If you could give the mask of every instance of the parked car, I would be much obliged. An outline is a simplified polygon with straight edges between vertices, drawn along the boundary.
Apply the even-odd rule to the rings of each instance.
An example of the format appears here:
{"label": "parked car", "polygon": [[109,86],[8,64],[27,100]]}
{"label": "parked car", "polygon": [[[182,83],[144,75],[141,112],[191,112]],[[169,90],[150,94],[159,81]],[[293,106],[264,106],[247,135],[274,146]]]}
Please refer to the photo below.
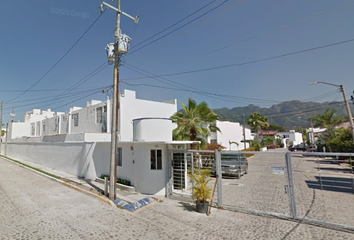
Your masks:
{"label": "parked car", "polygon": [[297,145],[296,145],[288,147],[288,150],[294,152],[298,151],[309,152],[313,152],[317,150],[318,149],[314,146],[307,146],[303,144],[299,144]]}
{"label": "parked car", "polygon": [[[231,153],[226,152],[222,152],[221,155],[221,165],[222,175],[236,177],[240,178],[243,174],[247,174],[248,172],[248,161],[245,155],[246,154],[235,152],[229,152]],[[212,173],[216,176],[216,172],[215,161],[212,166]]]}

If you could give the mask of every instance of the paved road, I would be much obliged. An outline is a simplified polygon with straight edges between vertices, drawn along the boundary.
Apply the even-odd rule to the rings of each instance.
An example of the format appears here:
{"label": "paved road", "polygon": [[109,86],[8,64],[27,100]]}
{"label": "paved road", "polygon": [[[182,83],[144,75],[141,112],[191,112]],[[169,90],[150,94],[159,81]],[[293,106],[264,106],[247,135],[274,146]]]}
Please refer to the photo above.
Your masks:
{"label": "paved road", "polygon": [[132,215],[122,210],[101,202],[97,199],[53,181],[0,158],[0,240],[15,239],[354,239],[354,234],[340,231],[333,230],[271,218],[213,209],[212,214],[208,217],[204,214],[196,213],[192,204],[166,199],[161,203],[156,203]]}

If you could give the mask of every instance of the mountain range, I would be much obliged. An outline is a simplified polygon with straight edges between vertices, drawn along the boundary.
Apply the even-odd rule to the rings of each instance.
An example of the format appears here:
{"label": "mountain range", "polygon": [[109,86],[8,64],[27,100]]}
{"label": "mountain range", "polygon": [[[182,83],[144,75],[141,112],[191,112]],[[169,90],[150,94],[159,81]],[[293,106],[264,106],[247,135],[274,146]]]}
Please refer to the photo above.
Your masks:
{"label": "mountain range", "polygon": [[[347,116],[347,114],[344,102],[326,102],[322,103],[312,102],[302,102],[297,100],[293,100],[273,105],[269,108],[262,108],[258,106],[251,104],[247,106],[243,107],[236,107],[231,109],[227,108],[213,109],[215,113],[219,115],[221,121],[226,121],[243,123],[243,114],[245,117],[245,122],[247,125],[247,120],[252,113],[257,112],[268,117],[268,122],[273,125],[278,125],[283,127],[286,129],[307,128],[311,127],[311,123],[310,118],[314,115],[319,114],[323,114],[325,109],[333,109],[337,110],[337,116],[343,115]],[[354,108],[353,104],[350,102],[352,113]]]}

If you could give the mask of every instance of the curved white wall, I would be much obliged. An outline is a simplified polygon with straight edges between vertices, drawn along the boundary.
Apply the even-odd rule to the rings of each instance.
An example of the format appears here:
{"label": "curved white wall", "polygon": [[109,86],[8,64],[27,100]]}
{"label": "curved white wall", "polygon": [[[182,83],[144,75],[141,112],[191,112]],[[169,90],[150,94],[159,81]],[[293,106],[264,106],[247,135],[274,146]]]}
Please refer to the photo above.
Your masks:
{"label": "curved white wall", "polygon": [[141,142],[142,141],[172,141],[172,134],[174,126],[171,119],[165,118],[141,118],[139,119],[134,119],[133,122],[133,140]]}

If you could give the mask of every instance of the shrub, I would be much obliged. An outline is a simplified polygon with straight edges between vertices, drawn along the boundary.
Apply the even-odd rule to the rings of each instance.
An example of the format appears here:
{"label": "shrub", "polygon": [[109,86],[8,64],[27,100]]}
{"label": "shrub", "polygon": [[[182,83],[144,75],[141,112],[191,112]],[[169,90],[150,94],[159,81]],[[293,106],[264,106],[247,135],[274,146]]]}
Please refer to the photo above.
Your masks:
{"label": "shrub", "polygon": [[267,149],[276,149],[276,145],[274,144],[269,144],[267,147]]}
{"label": "shrub", "polygon": [[120,178],[117,178],[117,183],[119,183],[127,186],[131,186],[131,184],[129,180],[125,180]]}

